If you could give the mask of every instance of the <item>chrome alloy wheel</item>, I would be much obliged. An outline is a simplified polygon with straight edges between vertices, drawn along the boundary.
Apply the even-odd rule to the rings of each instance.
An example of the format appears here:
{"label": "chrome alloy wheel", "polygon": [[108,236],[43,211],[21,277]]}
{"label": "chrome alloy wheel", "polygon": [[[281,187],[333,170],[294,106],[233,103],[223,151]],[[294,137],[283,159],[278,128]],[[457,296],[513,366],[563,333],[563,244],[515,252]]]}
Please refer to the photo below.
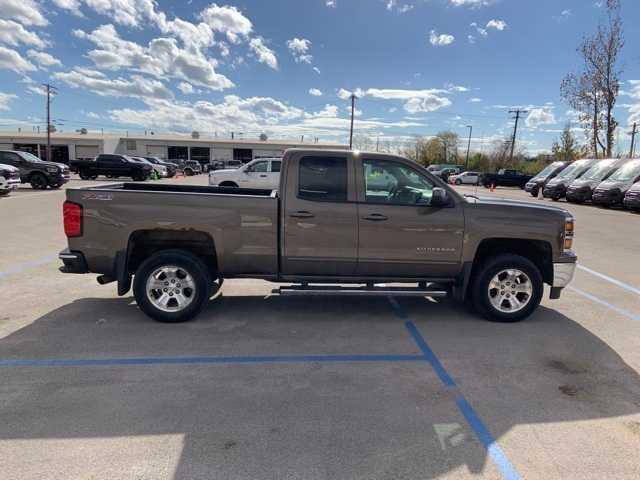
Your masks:
{"label": "chrome alloy wheel", "polygon": [[494,308],[499,311],[505,313],[514,313],[519,311],[526,307],[531,300],[533,293],[533,285],[529,277],[523,271],[516,269],[507,269],[501,271],[495,275],[489,284],[488,289],[489,300]]}
{"label": "chrome alloy wheel", "polygon": [[160,310],[167,312],[178,312],[183,310],[192,303],[196,293],[195,283],[191,275],[183,268],[172,265],[165,265],[158,268],[148,277],[145,290],[148,298],[152,305]]}

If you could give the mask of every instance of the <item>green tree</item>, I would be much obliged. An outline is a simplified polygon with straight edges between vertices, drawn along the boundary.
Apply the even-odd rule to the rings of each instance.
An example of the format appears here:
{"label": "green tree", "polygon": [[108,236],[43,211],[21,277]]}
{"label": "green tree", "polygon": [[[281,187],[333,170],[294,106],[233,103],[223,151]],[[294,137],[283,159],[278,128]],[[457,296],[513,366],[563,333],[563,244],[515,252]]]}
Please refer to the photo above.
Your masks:
{"label": "green tree", "polygon": [[579,158],[582,154],[582,148],[578,143],[571,129],[570,123],[567,123],[560,136],[552,145],[552,153],[558,160],[565,161],[573,161]]}

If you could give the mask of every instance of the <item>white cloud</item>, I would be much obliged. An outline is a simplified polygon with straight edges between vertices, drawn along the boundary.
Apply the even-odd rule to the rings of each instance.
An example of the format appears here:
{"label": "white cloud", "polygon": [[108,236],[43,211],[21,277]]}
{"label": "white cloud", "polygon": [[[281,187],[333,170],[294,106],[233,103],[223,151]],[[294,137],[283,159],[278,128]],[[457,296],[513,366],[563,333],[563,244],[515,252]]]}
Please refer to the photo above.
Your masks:
{"label": "white cloud", "polygon": [[73,88],[87,89],[101,96],[127,97],[157,99],[169,99],[173,98],[173,93],[160,82],[160,81],[143,77],[139,75],[133,75],[128,79],[121,77],[110,79],[103,76],[88,76],[84,73],[74,69],[68,72],[59,72],[52,75],[56,79],[62,81]]}
{"label": "white cloud", "polygon": [[505,21],[496,19],[492,19],[486,24],[486,28],[492,28],[501,31],[505,30],[506,27],[507,29],[507,25]]}
{"label": "white cloud", "polygon": [[631,124],[635,122],[640,122],[640,80],[630,80],[629,83],[631,86],[631,91],[627,94],[636,102],[629,106],[628,110],[629,114],[628,123]]}
{"label": "white cloud", "polygon": [[[419,112],[432,112],[449,106],[453,103],[444,95],[452,92],[448,90],[438,89],[412,90],[404,89],[384,89],[370,88],[365,91],[358,89],[354,92],[360,98],[366,96],[379,99],[388,100],[399,100],[404,102],[404,110],[413,114]],[[338,92],[338,97],[344,100],[350,97],[352,92],[341,88]]]}
{"label": "white cloud", "polygon": [[20,44],[31,45],[40,48],[45,48],[46,44],[37,34],[26,29],[20,23],[10,20],[6,20],[0,19],[0,42],[16,47]]}
{"label": "white cloud", "polygon": [[11,101],[17,98],[17,96],[13,94],[9,94],[1,92],[0,93],[0,110],[8,110],[10,109],[9,104]]}
{"label": "white cloud", "polygon": [[89,40],[95,44],[97,48],[88,52],[88,56],[99,69],[114,70],[127,69],[146,73],[159,78],[172,77],[188,81],[193,84],[208,88],[212,90],[221,90],[233,87],[233,82],[223,75],[216,72],[217,61],[206,57],[201,51],[191,48],[180,48],[174,38],[161,37],[151,40],[146,48],[138,44],[121,38],[113,25],[107,24],[97,28],[92,32],[88,34],[81,30],[72,31],[76,37]]}
{"label": "white cloud", "polygon": [[0,46],[0,69],[6,69],[11,70],[17,73],[22,73],[36,70],[36,67],[30,62],[22,57],[17,51]]}
{"label": "white cloud", "polygon": [[48,67],[57,66],[63,66],[60,60],[45,52],[36,51],[36,50],[31,49],[27,51],[27,55],[36,62],[39,66],[44,68]]}
{"label": "white cloud", "polygon": [[336,0],[326,0],[325,3],[326,6],[330,8],[335,8],[336,6]]}
{"label": "white cloud", "polygon": [[97,119],[98,119],[102,118],[100,114],[93,112],[88,112],[86,116],[90,118]]}
{"label": "white cloud", "polygon": [[40,10],[40,5],[33,0],[0,0],[0,18],[7,19],[13,19],[24,25],[46,26],[48,22]]}
{"label": "white cloud", "polygon": [[445,97],[439,97],[434,95],[424,98],[411,98],[405,103],[404,108],[408,113],[414,114],[420,112],[432,112],[451,105],[451,101]]}
{"label": "white cloud", "polygon": [[263,63],[276,70],[278,69],[278,63],[277,58],[274,52],[268,47],[264,43],[263,39],[260,37],[255,37],[249,42],[249,46],[251,50],[256,56],[256,57],[260,63]]}
{"label": "white cloud", "polygon": [[357,96],[355,97],[361,98],[366,95],[365,91],[359,88],[355,89],[354,91],[350,91],[343,88],[340,88],[337,93],[337,95],[340,99],[345,100],[350,98],[353,93]]}
{"label": "white cloud", "polygon": [[484,37],[488,36],[488,31],[484,28],[480,27],[476,22],[474,22],[470,24],[471,27],[475,29],[480,36]]}
{"label": "white cloud", "polygon": [[317,74],[321,74],[321,73],[320,69],[314,66],[313,69]]}
{"label": "white cloud", "polygon": [[219,6],[214,3],[201,12],[200,18],[215,31],[225,34],[231,43],[237,43],[240,36],[248,36],[251,32],[253,28],[252,22],[239,11],[236,7],[227,5],[223,6]]}
{"label": "white cloud", "polygon": [[311,41],[307,39],[301,38],[294,38],[287,41],[287,47],[297,63],[306,63],[311,64],[313,58],[309,51],[311,45]]}
{"label": "white cloud", "polygon": [[527,127],[536,128],[541,125],[557,124],[554,113],[547,108],[535,108],[530,111],[525,122]]}
{"label": "white cloud", "polygon": [[415,7],[411,4],[405,4],[399,5],[397,0],[384,0],[386,5],[386,10],[390,11],[394,11],[400,14],[406,13],[412,10]]}
{"label": "white cloud", "polygon": [[495,0],[449,0],[450,4],[457,7],[462,6],[467,6],[476,8],[490,5]]}
{"label": "white cloud", "polygon": [[469,88],[464,86],[457,85],[450,83],[446,83],[445,86],[446,90],[450,92],[464,93],[469,91]]}
{"label": "white cloud", "polygon": [[470,98],[469,101],[471,103],[478,103],[482,102],[482,99],[477,97],[472,97],[474,98]]}
{"label": "white cloud", "polygon": [[439,34],[434,30],[430,30],[429,41],[433,46],[446,46],[452,44],[455,40],[455,36],[448,34]]}
{"label": "white cloud", "polygon": [[322,91],[316,88],[310,88],[308,92],[310,95],[315,96],[321,96],[323,95]]}
{"label": "white cloud", "polygon": [[177,87],[182,93],[186,94],[190,94],[194,93],[194,89],[192,85],[190,83],[184,82],[180,82]]}

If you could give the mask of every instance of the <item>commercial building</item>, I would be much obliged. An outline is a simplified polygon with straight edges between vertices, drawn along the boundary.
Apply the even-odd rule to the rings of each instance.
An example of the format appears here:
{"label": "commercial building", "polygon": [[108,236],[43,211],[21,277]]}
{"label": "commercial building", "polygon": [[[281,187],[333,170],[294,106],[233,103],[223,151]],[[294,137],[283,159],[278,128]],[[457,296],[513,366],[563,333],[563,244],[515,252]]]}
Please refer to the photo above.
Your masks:
{"label": "commercial building", "polygon": [[[67,163],[71,159],[81,159],[92,158],[101,153],[111,153],[135,156],[155,156],[169,160],[196,160],[204,164],[219,160],[239,160],[244,162],[263,157],[279,157],[287,148],[307,147],[333,149],[348,149],[346,145],[340,144],[248,139],[227,139],[223,140],[174,135],[160,135],[156,134],[129,136],[102,134],[60,133],[56,132],[51,135],[52,161]],[[0,149],[6,149],[28,151],[46,160],[46,133],[12,132],[0,132]]]}

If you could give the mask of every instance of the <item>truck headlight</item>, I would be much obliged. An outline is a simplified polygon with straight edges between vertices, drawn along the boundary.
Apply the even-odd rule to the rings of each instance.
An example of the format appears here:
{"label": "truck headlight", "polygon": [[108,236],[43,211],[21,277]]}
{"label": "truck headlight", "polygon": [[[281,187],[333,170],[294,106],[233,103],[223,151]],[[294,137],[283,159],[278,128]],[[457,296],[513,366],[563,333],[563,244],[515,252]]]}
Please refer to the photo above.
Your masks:
{"label": "truck headlight", "polygon": [[47,172],[55,174],[56,173],[58,173],[58,171],[57,167],[47,167]]}
{"label": "truck headlight", "polygon": [[575,226],[575,222],[573,217],[567,217],[565,220],[563,239],[564,245],[564,250],[566,251],[571,250],[573,243],[574,234]]}

